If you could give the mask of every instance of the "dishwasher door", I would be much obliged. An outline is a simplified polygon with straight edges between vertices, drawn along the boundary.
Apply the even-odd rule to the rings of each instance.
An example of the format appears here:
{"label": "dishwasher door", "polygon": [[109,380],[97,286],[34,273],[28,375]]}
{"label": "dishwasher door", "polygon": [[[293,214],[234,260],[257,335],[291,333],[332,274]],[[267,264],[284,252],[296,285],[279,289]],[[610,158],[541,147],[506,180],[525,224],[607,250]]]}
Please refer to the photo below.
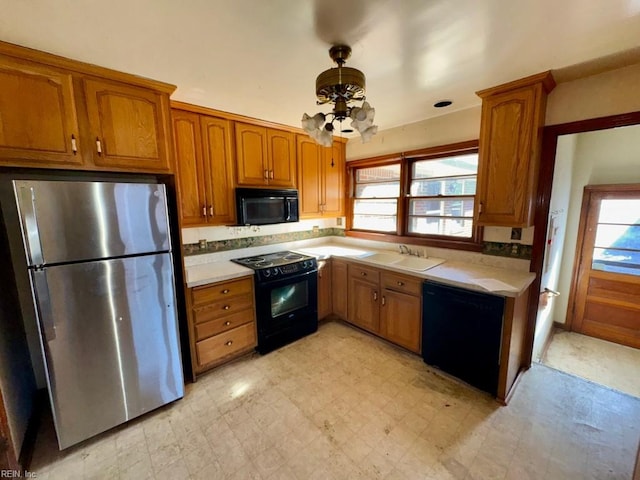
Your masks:
{"label": "dishwasher door", "polygon": [[432,365],[474,386],[495,396],[497,391],[500,362],[500,350],[502,335],[504,304],[504,297],[477,292],[426,281],[423,285],[423,306],[422,353],[425,363]]}

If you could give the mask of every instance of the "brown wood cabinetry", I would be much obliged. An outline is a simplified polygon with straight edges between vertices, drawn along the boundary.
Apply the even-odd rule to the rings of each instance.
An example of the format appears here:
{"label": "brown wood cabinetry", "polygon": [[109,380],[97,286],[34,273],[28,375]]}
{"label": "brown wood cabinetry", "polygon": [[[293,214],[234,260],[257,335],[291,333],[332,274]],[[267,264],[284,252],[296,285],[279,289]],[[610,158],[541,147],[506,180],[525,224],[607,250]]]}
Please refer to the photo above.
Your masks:
{"label": "brown wood cabinetry", "polygon": [[0,55],[0,163],[7,163],[40,166],[44,165],[71,166],[82,164],[82,156],[78,154],[79,130],[74,97],[73,77],[71,73],[43,65],[21,61],[17,59]]}
{"label": "brown wood cabinetry", "polygon": [[188,293],[189,313],[189,327],[191,354],[194,373],[198,374],[254,349],[257,343],[253,283],[253,277],[245,277],[239,279],[216,283],[189,289]]}
{"label": "brown wood cabinetry", "polygon": [[173,108],[172,113],[176,159],[176,168],[181,216],[183,226],[225,224],[234,223],[233,186],[232,128],[230,120]]}
{"label": "brown wood cabinetry", "polygon": [[169,158],[170,147],[169,118],[169,100],[167,96],[145,88],[94,78],[85,78],[83,81],[88,118],[89,136],[93,164],[97,166],[125,168],[129,170],[160,171],[170,171]]}
{"label": "brown wood cabinetry", "polygon": [[540,160],[541,137],[546,105],[546,96],[556,85],[549,71],[476,93],[482,98],[482,113],[479,146],[479,165],[477,195],[479,225],[488,225],[524,227],[533,225],[536,193]]}
{"label": "brown wood cabinetry", "polygon": [[348,263],[348,310],[346,319],[351,323],[380,336],[391,342],[420,354],[422,313],[421,308],[421,280],[416,278],[370,267],[366,267],[356,263]]}
{"label": "brown wood cabinetry", "polygon": [[389,272],[383,271],[381,277],[382,295],[380,321],[380,335],[390,341],[403,347],[420,354],[422,313],[421,308],[421,280]]}
{"label": "brown wood cabinetry", "polygon": [[318,318],[323,319],[332,313],[332,293],[331,289],[332,285],[332,266],[330,260],[320,260],[318,263]]}
{"label": "brown wood cabinetry", "polygon": [[300,197],[300,206],[299,213],[302,218],[314,218],[324,216],[330,216],[335,217],[344,215],[344,181],[345,159],[345,144],[335,140],[331,148],[323,147],[319,145],[312,139],[304,135],[297,135],[298,186]]}
{"label": "brown wood cabinetry", "polygon": [[294,134],[290,132],[246,123],[236,122],[235,127],[236,153],[237,163],[237,186],[266,186],[294,188],[296,184],[296,164]]}
{"label": "brown wood cabinetry", "polygon": [[0,165],[11,166],[121,171],[160,172],[165,173],[171,170],[170,155],[169,95],[176,87],[1,42],[0,44]]}
{"label": "brown wood cabinetry", "polygon": [[332,292],[331,296],[332,304],[332,313],[343,319],[347,318],[348,300],[348,278],[347,263],[344,261],[337,258],[331,258],[331,278]]}

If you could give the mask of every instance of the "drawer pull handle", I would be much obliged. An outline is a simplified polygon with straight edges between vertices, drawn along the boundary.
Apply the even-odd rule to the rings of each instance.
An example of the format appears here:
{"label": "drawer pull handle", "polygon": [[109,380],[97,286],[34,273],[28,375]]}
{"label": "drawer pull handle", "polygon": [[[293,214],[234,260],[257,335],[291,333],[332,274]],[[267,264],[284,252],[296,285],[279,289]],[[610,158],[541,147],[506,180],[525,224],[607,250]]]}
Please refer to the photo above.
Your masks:
{"label": "drawer pull handle", "polygon": [[382,306],[385,306],[386,304],[386,300],[384,294],[382,297]]}
{"label": "drawer pull handle", "polygon": [[404,284],[404,282],[400,281],[398,281],[397,284],[399,286],[403,286]]}
{"label": "drawer pull handle", "polygon": [[71,137],[71,142],[73,156],[77,154],[77,146],[76,139],[74,134],[72,134]]}
{"label": "drawer pull handle", "polygon": [[230,321],[226,321],[225,324],[225,326],[228,326],[232,323]]}
{"label": "drawer pull handle", "polygon": [[360,276],[367,276],[367,273],[363,271],[359,273],[362,275]]}
{"label": "drawer pull handle", "polygon": [[98,155],[101,156],[102,154],[102,144],[99,138],[100,137],[96,137],[96,150]]}
{"label": "drawer pull handle", "polygon": [[377,301],[378,297],[378,293],[377,292],[373,292],[373,297],[374,301]]}
{"label": "drawer pull handle", "polygon": [[228,305],[224,305],[223,308],[225,310],[229,310],[230,308],[230,306]]}
{"label": "drawer pull handle", "polygon": [[229,293],[230,290],[228,289],[224,289],[222,292],[222,294],[226,294]]}
{"label": "drawer pull handle", "polygon": [[226,342],[226,344],[224,345],[231,346],[233,342],[234,341],[229,340],[231,341]]}

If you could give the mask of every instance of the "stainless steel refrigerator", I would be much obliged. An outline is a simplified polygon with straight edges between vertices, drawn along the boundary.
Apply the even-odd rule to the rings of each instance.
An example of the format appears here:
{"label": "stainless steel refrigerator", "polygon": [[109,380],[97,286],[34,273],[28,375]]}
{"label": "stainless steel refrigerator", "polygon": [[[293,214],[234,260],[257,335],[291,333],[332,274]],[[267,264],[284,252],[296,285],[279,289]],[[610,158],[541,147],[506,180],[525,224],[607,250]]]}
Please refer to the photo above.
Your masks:
{"label": "stainless steel refrigerator", "polygon": [[21,227],[37,320],[49,394],[59,445],[63,449],[184,396],[184,387],[177,322],[173,267],[165,187],[159,184],[14,180],[13,184]]}

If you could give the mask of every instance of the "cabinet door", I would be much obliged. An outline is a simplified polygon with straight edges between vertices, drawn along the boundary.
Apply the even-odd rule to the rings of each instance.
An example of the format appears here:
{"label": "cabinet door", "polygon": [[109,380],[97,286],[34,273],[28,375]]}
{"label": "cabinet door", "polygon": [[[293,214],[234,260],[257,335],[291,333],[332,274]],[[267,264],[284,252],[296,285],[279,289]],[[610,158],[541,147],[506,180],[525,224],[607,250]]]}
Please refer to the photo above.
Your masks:
{"label": "cabinet door", "polygon": [[289,132],[272,129],[267,129],[269,177],[268,185],[275,186],[294,188],[296,187],[296,155],[294,135]]}
{"label": "cabinet door", "polygon": [[323,260],[318,262],[318,318],[321,319],[331,314],[332,310],[332,295],[331,291],[332,281],[331,271],[332,271],[330,260]]}
{"label": "cabinet door", "polygon": [[237,184],[240,186],[264,186],[268,184],[268,180],[269,172],[267,154],[266,128],[242,123],[235,123],[236,149],[237,173]]}
{"label": "cabinet door", "polygon": [[537,162],[532,163],[532,137],[537,127],[534,123],[534,106],[538,96],[536,92],[541,90],[541,86],[532,86],[505,93],[493,95],[483,99],[478,180],[478,202],[479,208],[478,223],[484,225],[527,226],[533,222],[533,211],[532,206],[537,170]]}
{"label": "cabinet door", "polygon": [[347,264],[340,260],[332,259],[331,264],[331,296],[333,313],[343,319],[347,319],[348,297],[347,289],[348,283]]}
{"label": "cabinet door", "polygon": [[349,277],[348,300],[348,313],[347,320],[352,323],[362,328],[375,333],[379,333],[379,298],[378,285],[373,283],[362,280],[357,277]]}
{"label": "cabinet door", "polygon": [[231,122],[227,120],[208,116],[201,116],[202,139],[204,158],[206,169],[207,193],[208,202],[206,211],[209,224],[228,224],[234,221],[233,169],[233,164],[231,156]]}
{"label": "cabinet door", "polygon": [[82,165],[82,159],[76,148],[79,133],[74,99],[72,78],[70,74],[40,65],[14,60],[9,57],[2,57],[0,61],[0,164],[7,164],[31,166],[51,164],[58,165]]}
{"label": "cabinet door", "polygon": [[320,148],[312,139],[307,136],[297,135],[297,144],[298,176],[299,204],[299,213],[300,217],[319,217],[321,212],[320,207],[322,202],[321,191],[321,175]]}
{"label": "cabinet door", "polygon": [[170,171],[167,143],[168,137],[168,96],[140,87],[94,79],[85,79],[84,84],[90,135],[89,141],[94,163],[99,166],[132,169],[147,171]]}
{"label": "cabinet door", "polygon": [[421,301],[419,297],[384,289],[382,294],[380,320],[380,334],[390,341],[396,344],[404,347],[416,353],[420,353],[421,330]]}
{"label": "cabinet door", "polygon": [[344,185],[345,163],[345,145],[335,140],[331,148],[319,147],[323,150],[322,165],[323,181],[322,190],[323,194],[322,209],[323,215],[332,216],[344,216]]}
{"label": "cabinet door", "polygon": [[207,186],[203,156],[199,114],[173,109],[172,114],[176,160],[176,171],[179,190],[179,200],[181,207],[182,226],[205,224],[207,217],[207,199],[206,190]]}

